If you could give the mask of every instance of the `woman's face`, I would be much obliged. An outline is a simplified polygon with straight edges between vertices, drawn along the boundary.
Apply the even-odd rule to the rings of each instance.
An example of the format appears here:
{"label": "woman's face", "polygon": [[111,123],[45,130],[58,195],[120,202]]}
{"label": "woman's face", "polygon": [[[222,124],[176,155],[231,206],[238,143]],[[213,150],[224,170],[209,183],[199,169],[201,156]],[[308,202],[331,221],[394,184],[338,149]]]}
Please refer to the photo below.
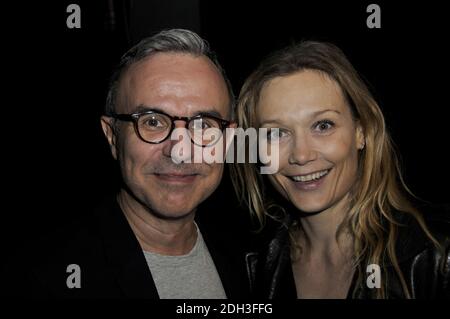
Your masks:
{"label": "woman's face", "polygon": [[287,76],[274,78],[266,84],[261,92],[257,113],[259,126],[266,128],[279,128],[279,133],[269,130],[267,136],[269,143],[279,142],[279,171],[269,177],[276,189],[295,205],[300,210],[307,213],[313,213],[327,210],[348,199],[348,194],[356,179],[358,162],[358,150],[364,148],[364,138],[361,127],[352,118],[351,111],[338,84],[328,76],[317,71],[307,70]]}

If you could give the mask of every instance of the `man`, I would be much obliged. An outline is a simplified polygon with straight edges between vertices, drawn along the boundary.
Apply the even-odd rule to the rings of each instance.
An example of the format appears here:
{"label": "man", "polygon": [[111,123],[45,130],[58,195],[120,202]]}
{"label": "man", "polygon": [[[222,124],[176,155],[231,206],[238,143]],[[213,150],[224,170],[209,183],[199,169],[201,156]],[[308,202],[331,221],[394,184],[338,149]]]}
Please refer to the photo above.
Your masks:
{"label": "man", "polygon": [[[124,55],[112,79],[107,99],[105,115],[101,117],[101,125],[110,147],[112,155],[119,163],[123,183],[117,197],[102,206],[91,222],[66,233],[57,246],[53,240],[45,254],[23,274],[22,280],[28,283],[29,294],[37,296],[76,297],[208,298],[230,298],[247,296],[248,286],[246,277],[244,256],[233,243],[231,237],[217,238],[220,227],[214,228],[202,219],[195,220],[198,205],[211,195],[220,183],[224,167],[222,163],[193,163],[191,149],[203,150],[210,146],[201,138],[193,139],[197,129],[214,128],[225,132],[227,127],[233,127],[233,93],[222,69],[202,39],[190,30],[172,29],[143,40]],[[172,134],[175,129],[186,129],[189,139],[178,137]],[[173,152],[177,144],[188,142],[188,147],[182,152]],[[205,216],[216,212],[208,211]]]}

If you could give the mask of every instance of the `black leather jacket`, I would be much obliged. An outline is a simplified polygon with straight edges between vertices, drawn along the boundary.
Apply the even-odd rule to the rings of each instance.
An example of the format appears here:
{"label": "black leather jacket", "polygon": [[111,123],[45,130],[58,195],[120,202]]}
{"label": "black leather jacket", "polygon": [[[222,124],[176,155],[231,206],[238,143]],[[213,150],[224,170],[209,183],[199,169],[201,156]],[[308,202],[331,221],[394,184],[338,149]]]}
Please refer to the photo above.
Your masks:
{"label": "black leather jacket", "polygon": [[[444,250],[437,249],[427,237],[416,222],[405,214],[401,214],[403,223],[408,226],[399,228],[399,232],[396,244],[396,248],[398,260],[412,298],[427,299],[444,298],[450,300],[450,218],[447,214],[441,213],[427,218],[427,224],[433,235],[439,242]],[[291,266],[290,251],[288,229],[292,222],[292,217],[287,216],[277,229],[275,234],[263,251],[247,253],[247,269],[254,295],[259,298],[278,299],[288,299],[297,297],[295,283]],[[388,298],[405,298],[403,290],[392,266],[388,264],[381,269],[381,274],[389,279],[387,288]],[[373,298],[375,288],[370,289],[366,284],[366,278],[360,287],[356,285],[356,273],[346,298],[368,299]]]}

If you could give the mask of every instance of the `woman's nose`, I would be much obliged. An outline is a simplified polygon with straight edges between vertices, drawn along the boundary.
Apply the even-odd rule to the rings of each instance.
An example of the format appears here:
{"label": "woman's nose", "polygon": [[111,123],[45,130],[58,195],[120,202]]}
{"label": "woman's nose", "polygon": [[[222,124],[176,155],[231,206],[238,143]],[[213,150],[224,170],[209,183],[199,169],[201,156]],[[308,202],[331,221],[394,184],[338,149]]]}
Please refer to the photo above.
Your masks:
{"label": "woman's nose", "polygon": [[304,132],[300,132],[295,135],[294,140],[291,147],[289,159],[288,160],[289,164],[305,165],[306,164],[317,159],[317,152],[315,149],[314,144],[310,137],[306,134]]}

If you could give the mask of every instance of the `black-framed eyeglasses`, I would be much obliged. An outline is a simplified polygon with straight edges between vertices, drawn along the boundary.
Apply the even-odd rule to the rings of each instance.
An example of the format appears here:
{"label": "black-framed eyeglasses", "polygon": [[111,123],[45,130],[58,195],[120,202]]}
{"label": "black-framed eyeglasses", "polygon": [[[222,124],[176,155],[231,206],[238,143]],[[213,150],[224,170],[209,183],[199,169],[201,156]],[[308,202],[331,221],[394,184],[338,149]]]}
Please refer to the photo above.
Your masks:
{"label": "black-framed eyeglasses", "polygon": [[[192,142],[200,146],[208,146],[216,143],[225,128],[230,126],[233,122],[207,114],[199,114],[192,117],[184,117],[172,116],[160,111],[149,110],[149,111],[140,112],[129,114],[112,114],[111,117],[122,121],[129,121],[133,122],[135,131],[140,138],[145,142],[153,144],[158,144],[164,142],[171,134],[175,128],[175,121],[185,121],[185,127],[188,131]],[[208,133],[206,129],[212,129]]]}

